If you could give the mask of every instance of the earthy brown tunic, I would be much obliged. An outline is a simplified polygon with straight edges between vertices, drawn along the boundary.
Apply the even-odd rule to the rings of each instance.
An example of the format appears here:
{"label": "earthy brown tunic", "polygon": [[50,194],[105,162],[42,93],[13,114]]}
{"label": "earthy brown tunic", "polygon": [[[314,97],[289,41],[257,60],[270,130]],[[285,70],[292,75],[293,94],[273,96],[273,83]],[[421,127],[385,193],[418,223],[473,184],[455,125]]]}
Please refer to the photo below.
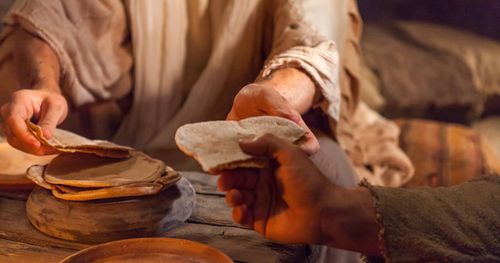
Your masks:
{"label": "earthy brown tunic", "polygon": [[376,187],[363,183],[374,194],[378,220],[382,229],[380,233],[380,247],[387,262],[500,262],[500,176],[494,175],[493,176],[481,177],[459,185],[450,187],[408,189]]}

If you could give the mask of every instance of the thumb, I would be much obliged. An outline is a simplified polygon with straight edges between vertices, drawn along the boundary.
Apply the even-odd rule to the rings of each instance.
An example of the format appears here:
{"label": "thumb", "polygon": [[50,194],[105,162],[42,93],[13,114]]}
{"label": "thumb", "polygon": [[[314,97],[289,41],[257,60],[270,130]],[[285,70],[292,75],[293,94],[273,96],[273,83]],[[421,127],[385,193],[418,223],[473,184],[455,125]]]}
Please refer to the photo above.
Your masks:
{"label": "thumb", "polygon": [[67,112],[67,107],[65,103],[57,100],[47,99],[42,102],[40,116],[40,120],[38,124],[42,129],[44,137],[49,139],[52,137],[55,130],[58,124],[62,122],[66,116]]}
{"label": "thumb", "polygon": [[285,152],[290,150],[293,146],[285,141],[278,138],[270,134],[265,134],[265,135],[249,140],[240,140],[240,148],[246,153],[251,155],[258,156],[276,157],[281,152]]}

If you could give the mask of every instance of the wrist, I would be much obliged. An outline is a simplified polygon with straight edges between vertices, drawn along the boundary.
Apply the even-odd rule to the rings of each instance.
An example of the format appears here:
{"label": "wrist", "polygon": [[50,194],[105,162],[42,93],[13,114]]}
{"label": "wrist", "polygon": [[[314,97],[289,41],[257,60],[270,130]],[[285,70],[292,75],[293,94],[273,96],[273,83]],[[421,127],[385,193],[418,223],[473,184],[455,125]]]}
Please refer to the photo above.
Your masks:
{"label": "wrist", "polygon": [[321,223],[323,236],[322,237],[322,244],[343,249],[356,251],[370,255],[380,255],[378,241],[379,226],[376,220],[375,211],[373,204],[373,198],[367,188],[358,187],[354,189],[347,189],[339,188],[333,195],[330,200],[332,200],[329,205],[322,214]]}
{"label": "wrist", "polygon": [[335,240],[337,236],[335,229],[338,229],[338,216],[347,216],[342,213],[346,210],[341,207],[346,205],[343,201],[346,195],[348,195],[347,190],[334,185],[334,187],[329,187],[325,198],[324,204],[321,210],[320,220],[321,240],[321,245],[327,245],[332,246],[336,243]]}
{"label": "wrist", "polygon": [[31,89],[36,90],[44,91],[45,92],[54,93],[60,95],[62,94],[59,84],[56,80],[49,78],[45,78],[47,79],[42,79],[33,84]]}

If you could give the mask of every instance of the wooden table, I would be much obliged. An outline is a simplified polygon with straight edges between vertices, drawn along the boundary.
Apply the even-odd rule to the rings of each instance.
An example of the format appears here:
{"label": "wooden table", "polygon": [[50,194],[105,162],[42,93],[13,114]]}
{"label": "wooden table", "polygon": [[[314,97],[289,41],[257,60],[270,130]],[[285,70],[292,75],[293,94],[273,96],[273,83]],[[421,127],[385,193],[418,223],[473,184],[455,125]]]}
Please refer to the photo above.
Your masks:
{"label": "wooden table", "polygon": [[[298,245],[281,245],[264,239],[255,232],[233,223],[231,219],[231,210],[226,206],[223,193],[217,191],[215,186],[216,178],[198,173],[192,172],[185,172],[181,174],[188,178],[196,189],[197,195],[197,205],[192,215],[185,224],[169,232],[162,234],[166,237],[183,238],[203,243],[216,248],[227,254],[236,262],[306,262],[309,251],[306,246]],[[91,245],[67,241],[50,237],[38,232],[29,222],[26,216],[25,205],[29,193],[8,192],[0,191],[0,262],[57,262],[65,257]]]}

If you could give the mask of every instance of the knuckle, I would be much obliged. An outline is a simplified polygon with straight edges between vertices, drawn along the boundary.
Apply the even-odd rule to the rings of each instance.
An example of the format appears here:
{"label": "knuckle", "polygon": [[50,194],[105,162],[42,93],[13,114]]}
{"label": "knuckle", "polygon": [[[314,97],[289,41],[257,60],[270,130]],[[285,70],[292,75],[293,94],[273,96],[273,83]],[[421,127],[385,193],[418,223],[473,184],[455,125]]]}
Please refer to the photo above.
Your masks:
{"label": "knuckle", "polygon": [[6,116],[8,114],[9,108],[9,104],[5,104],[0,107],[0,112],[2,116]]}
{"label": "knuckle", "polygon": [[48,103],[51,108],[57,111],[63,111],[66,107],[67,104],[66,103],[65,99],[61,97],[55,97],[52,99],[48,100]]}
{"label": "knuckle", "polygon": [[9,115],[5,117],[5,121],[7,124],[11,124],[15,122],[16,120],[15,121],[15,116],[11,115]]}
{"label": "knuckle", "polygon": [[29,96],[31,92],[32,91],[28,90],[22,89],[24,90],[19,90],[12,93],[11,97],[12,101],[21,100]]}
{"label": "knuckle", "polygon": [[234,101],[237,102],[244,102],[251,98],[251,93],[253,92],[248,88],[250,87],[246,86],[240,90],[235,97]]}

